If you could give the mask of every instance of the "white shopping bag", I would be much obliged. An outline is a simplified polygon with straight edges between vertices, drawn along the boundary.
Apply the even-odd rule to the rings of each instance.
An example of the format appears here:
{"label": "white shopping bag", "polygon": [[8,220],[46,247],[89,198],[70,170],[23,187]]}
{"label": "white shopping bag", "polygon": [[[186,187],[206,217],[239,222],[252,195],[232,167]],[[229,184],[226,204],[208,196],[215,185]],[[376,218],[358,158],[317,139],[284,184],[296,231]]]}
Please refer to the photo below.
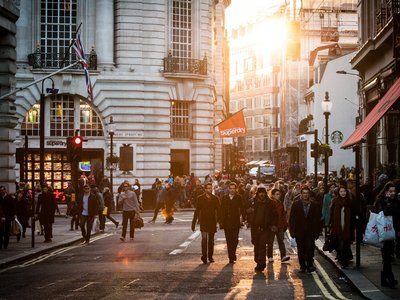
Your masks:
{"label": "white shopping bag", "polygon": [[382,210],[378,215],[376,219],[379,237],[379,242],[395,240],[396,236],[395,230],[393,224],[393,217],[391,216],[385,216]]}
{"label": "white shopping bag", "polygon": [[95,217],[93,222],[92,229],[92,233],[99,233],[100,231],[100,223],[98,217]]}
{"label": "white shopping bag", "polygon": [[382,246],[379,242],[379,236],[377,224],[376,220],[378,215],[378,214],[371,212],[370,211],[370,215],[369,220],[367,224],[364,236],[364,243],[376,246]]}

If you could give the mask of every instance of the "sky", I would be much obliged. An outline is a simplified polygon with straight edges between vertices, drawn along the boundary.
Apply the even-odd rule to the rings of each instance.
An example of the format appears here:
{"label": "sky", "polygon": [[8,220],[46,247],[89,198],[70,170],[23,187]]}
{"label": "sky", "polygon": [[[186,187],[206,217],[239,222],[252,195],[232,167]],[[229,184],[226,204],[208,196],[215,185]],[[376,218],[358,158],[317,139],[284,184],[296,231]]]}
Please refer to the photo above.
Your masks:
{"label": "sky", "polygon": [[265,15],[269,12],[275,12],[286,0],[232,0],[231,5],[227,8],[226,13],[226,28],[237,28],[242,24],[253,23],[256,19],[258,15]]}

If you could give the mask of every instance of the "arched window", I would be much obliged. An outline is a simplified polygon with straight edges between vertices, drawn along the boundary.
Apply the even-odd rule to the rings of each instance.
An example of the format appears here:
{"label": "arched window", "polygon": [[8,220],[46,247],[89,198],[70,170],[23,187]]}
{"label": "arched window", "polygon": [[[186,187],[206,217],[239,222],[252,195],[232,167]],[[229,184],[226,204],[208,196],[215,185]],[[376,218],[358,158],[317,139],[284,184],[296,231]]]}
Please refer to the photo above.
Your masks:
{"label": "arched window", "polygon": [[[51,95],[49,99],[45,103],[48,110],[45,107],[45,111],[49,111],[50,120],[46,115],[46,127],[48,123],[50,127],[45,129],[45,132],[49,132],[51,137],[64,137],[73,136],[76,129],[80,129],[80,135],[85,137],[104,136],[103,127],[100,118],[90,105],[80,98],[65,94],[58,94],[56,95]],[[27,112],[21,127],[21,136],[39,136],[40,104],[35,104]]]}

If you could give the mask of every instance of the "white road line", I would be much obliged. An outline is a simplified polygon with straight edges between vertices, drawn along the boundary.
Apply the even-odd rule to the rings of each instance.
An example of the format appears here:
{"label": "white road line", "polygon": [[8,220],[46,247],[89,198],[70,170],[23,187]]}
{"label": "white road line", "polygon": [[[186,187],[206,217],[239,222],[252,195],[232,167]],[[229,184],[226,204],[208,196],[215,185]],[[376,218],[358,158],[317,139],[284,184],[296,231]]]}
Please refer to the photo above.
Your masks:
{"label": "white road line", "polygon": [[53,282],[43,286],[37,287],[35,288],[37,289],[41,289],[49,287],[58,283],[62,282],[64,280],[58,280],[55,282]]}
{"label": "white road line", "polygon": [[181,248],[175,249],[168,254],[172,255],[176,255],[181,253],[185,250],[186,250],[189,245],[198,237],[200,236],[200,232],[201,231],[197,230],[190,236],[186,239],[187,240],[178,246]]}
{"label": "white road line", "polygon": [[78,292],[86,288],[95,283],[96,282],[89,282],[89,283],[77,289],[71,291],[75,292]]}
{"label": "white road line", "polygon": [[314,260],[315,265],[331,289],[339,299],[345,300],[349,300],[349,299],[343,296],[343,295],[336,286],[333,282],[329,276],[326,272],[318,262],[319,261]]}
{"label": "white road line", "polygon": [[131,284],[136,282],[140,280],[141,279],[137,279],[133,280],[124,286],[122,287],[126,288],[129,288]]}

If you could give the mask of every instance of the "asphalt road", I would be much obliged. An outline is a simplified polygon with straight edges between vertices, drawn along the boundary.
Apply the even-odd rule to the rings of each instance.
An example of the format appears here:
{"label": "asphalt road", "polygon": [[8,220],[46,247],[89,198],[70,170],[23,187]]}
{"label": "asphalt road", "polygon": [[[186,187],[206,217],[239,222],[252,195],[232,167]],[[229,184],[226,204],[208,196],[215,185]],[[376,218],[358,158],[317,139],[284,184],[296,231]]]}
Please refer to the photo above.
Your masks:
{"label": "asphalt road", "polygon": [[[275,261],[269,264],[263,273],[254,273],[253,249],[250,240],[250,232],[246,228],[240,231],[240,247],[238,251],[238,262],[229,265],[223,231],[216,233],[215,256],[215,263],[204,265],[201,261],[199,230],[193,233],[190,229],[191,220],[193,212],[178,212],[172,225],[163,224],[160,216],[155,225],[146,223],[144,228],[136,231],[134,240],[123,243],[119,240],[121,229],[116,230],[113,224],[107,224],[106,233],[94,237],[89,245],[82,246],[78,243],[74,245],[52,251],[27,261],[0,269],[0,299],[64,299],[68,298],[83,299],[307,299],[362,299],[353,288],[342,279],[334,268],[320,256],[316,256],[317,271],[312,274],[298,274],[295,270],[299,268],[296,254],[286,241],[291,260],[281,264],[276,241],[274,247]],[[150,214],[145,213],[145,222],[150,219]]]}

